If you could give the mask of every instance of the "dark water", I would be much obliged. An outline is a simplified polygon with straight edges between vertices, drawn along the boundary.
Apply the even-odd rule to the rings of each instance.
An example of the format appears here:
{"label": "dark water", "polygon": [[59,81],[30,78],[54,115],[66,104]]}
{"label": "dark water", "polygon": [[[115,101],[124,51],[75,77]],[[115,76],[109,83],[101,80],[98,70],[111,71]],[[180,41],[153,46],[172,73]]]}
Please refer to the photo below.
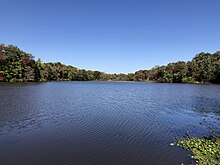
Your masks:
{"label": "dark water", "polygon": [[170,165],[184,163],[189,164],[192,160],[188,157],[189,152],[177,147],[169,146],[171,142],[175,141],[175,137],[183,137],[186,131],[190,130],[192,136],[202,136],[215,133],[220,130],[220,85],[214,85],[165,84],[147,83],[139,83],[87,82],[48,82],[50,83],[0,84],[0,165],[24,164],[55,165],[67,164],[86,165],[127,165],[166,164]]}

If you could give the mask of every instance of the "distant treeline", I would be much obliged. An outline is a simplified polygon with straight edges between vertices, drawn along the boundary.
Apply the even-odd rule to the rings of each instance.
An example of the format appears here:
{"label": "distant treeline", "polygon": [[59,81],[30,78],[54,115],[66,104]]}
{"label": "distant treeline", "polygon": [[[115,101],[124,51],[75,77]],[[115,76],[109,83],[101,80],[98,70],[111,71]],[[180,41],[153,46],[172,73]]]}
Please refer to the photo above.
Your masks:
{"label": "distant treeline", "polygon": [[17,47],[12,45],[4,46],[2,43],[0,46],[0,81],[13,82],[26,82],[30,81],[34,82],[49,81],[145,81],[156,82],[179,83],[220,83],[220,51],[213,54],[207,53],[201,53],[195,56],[192,61],[184,62],[182,61],[174,63],[171,63],[166,66],[158,66],[153,68],[149,70],[141,70],[134,73],[124,74],[109,74],[102,72],[89,70],[79,69],[75,67],[68,65],[61,64],[60,62],[52,63],[44,63],[39,59],[35,60],[32,55],[21,50]]}

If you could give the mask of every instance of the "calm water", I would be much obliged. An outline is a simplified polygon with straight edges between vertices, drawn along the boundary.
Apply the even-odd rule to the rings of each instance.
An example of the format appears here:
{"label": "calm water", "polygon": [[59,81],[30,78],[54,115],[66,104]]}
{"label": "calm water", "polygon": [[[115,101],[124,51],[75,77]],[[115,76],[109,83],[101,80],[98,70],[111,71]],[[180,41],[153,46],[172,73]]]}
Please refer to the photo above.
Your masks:
{"label": "calm water", "polygon": [[188,157],[189,152],[177,147],[169,146],[171,142],[175,141],[175,137],[183,137],[186,131],[190,130],[192,136],[197,136],[199,137],[210,134],[216,134],[212,131],[220,131],[220,85],[159,84],[155,83],[133,83],[127,82],[123,83],[105,82],[50,82],[46,83],[14,83],[12,84],[0,83],[0,165],[27,164],[37,164],[58,165],[65,164],[88,165],[135,165],[158,164],[179,164],[184,161],[187,164],[193,161]]}

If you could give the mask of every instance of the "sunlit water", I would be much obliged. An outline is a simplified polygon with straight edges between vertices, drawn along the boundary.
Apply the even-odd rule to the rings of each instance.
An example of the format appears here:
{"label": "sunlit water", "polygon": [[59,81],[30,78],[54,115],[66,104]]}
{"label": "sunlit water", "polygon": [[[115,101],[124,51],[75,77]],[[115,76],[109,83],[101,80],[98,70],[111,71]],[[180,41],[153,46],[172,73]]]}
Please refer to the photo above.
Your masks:
{"label": "sunlit water", "polygon": [[25,164],[37,164],[58,165],[65,164],[88,165],[135,165],[158,164],[179,164],[184,161],[187,164],[193,161],[188,157],[189,152],[177,147],[168,145],[178,137],[184,137],[187,130],[189,130],[191,136],[201,137],[205,135],[216,134],[220,131],[220,85],[161,84],[153,83],[107,82],[50,82],[46,83],[0,83],[0,165]]}

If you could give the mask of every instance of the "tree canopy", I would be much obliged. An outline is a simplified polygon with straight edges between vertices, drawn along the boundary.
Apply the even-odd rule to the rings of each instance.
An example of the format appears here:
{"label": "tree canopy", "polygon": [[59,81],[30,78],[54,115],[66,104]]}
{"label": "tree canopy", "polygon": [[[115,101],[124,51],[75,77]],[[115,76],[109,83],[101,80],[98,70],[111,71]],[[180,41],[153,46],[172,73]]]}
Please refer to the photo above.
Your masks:
{"label": "tree canopy", "polygon": [[220,50],[213,54],[203,52],[196,55],[192,60],[187,62],[181,61],[174,63],[170,63],[165,66],[157,66],[149,70],[139,70],[134,73],[124,74],[108,74],[100,71],[96,71],[81,69],[68,65],[68,66],[63,64],[59,62],[51,63],[44,63],[39,59],[35,60],[34,56],[19,49],[18,47],[11,45],[6,46],[0,43],[0,81],[13,82],[25,82],[56,81],[145,81],[154,82],[177,83],[220,83]]}

